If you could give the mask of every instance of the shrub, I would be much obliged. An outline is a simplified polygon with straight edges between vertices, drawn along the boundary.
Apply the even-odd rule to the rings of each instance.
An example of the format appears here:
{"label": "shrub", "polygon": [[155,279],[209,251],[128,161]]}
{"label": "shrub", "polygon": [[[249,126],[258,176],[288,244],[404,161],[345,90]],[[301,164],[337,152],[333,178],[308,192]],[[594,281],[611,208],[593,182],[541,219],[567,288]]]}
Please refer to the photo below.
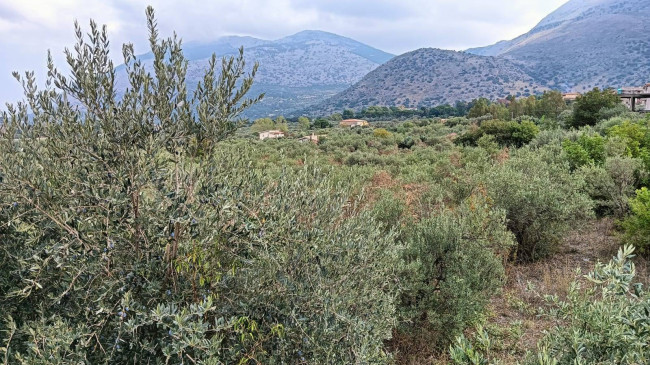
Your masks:
{"label": "shrub", "polygon": [[406,215],[406,206],[405,202],[395,196],[394,192],[384,189],[379,192],[377,200],[372,209],[372,214],[375,220],[381,225],[385,232],[398,231],[400,230],[402,222]]}
{"label": "shrub", "polygon": [[643,253],[647,253],[650,246],[650,190],[644,187],[636,192],[636,196],[630,203],[632,214],[621,223],[625,231],[625,240],[626,242],[635,246]]}
{"label": "shrub", "polygon": [[611,137],[617,137],[626,142],[626,152],[628,156],[636,158],[641,156],[645,149],[650,146],[650,132],[647,127],[626,121],[624,123],[611,127],[608,131],[608,135]]}
{"label": "shrub", "polygon": [[536,356],[527,362],[531,364],[612,364],[644,364],[650,362],[650,352],[647,345],[650,340],[648,329],[650,325],[650,314],[647,309],[650,304],[650,294],[639,284],[632,284],[636,274],[635,266],[631,259],[634,248],[626,247],[619,251],[618,255],[606,265],[600,264],[587,277],[592,287],[583,288],[579,281],[572,282],[566,301],[554,296],[550,299],[553,306],[551,317],[560,320],[563,324],[553,328],[538,346],[541,350]]}
{"label": "shrub", "polygon": [[563,111],[558,115],[558,120],[562,126],[567,127],[573,125],[573,117],[574,113],[572,109],[568,109]]}
{"label": "shrub", "polygon": [[[557,296],[545,297],[550,306],[549,317],[561,323],[552,329],[538,344],[538,351],[527,356],[524,363],[529,365],[614,364],[647,364],[650,360],[650,353],[648,349],[650,318],[648,307],[650,303],[650,293],[640,284],[632,284],[636,274],[635,265],[631,260],[634,249],[626,246],[606,265],[598,263],[594,270],[586,276],[590,284],[585,289],[580,281],[572,282],[566,299],[561,299]],[[492,358],[490,353],[494,344],[487,333],[480,326],[473,342],[462,335],[457,338],[455,345],[450,346],[449,354],[456,365],[499,364],[498,360]]]}
{"label": "shrub", "polygon": [[483,149],[491,155],[493,156],[497,154],[498,153],[500,149],[499,144],[495,141],[495,137],[491,135],[487,134],[477,140],[477,146]]}
{"label": "shrub", "polygon": [[404,285],[400,308],[404,328],[408,333],[429,332],[432,336],[428,341],[433,345],[445,346],[456,336],[480,317],[491,295],[503,284],[504,274],[501,258],[509,250],[513,243],[513,238],[505,226],[505,211],[493,208],[481,193],[469,197],[457,210],[446,210],[417,224],[406,233],[404,258],[405,262]]}
{"label": "shrub", "polygon": [[457,143],[462,144],[468,144],[475,145],[480,138],[485,135],[490,135],[494,136],[496,142],[503,146],[513,146],[520,147],[532,141],[539,132],[539,128],[534,123],[527,121],[521,123],[512,121],[489,120],[481,123],[479,127],[466,133],[457,139]]}
{"label": "shrub", "polygon": [[[257,99],[244,99],[255,73],[246,76],[243,55],[225,60],[218,69],[215,56],[193,98],[187,97],[184,80],[187,64],[175,38],[159,42],[152,8],[147,9],[155,74],[149,74],[127,45],[124,52],[131,85],[122,100],[114,100],[114,68],[108,60],[107,35],[91,23],[90,45],[84,42],[79,28],[77,54],[68,54],[73,76],[64,79],[49,61],[53,89],[37,92],[31,72],[25,81],[27,102],[9,108],[0,137],[0,228],[2,236],[0,283],[3,320],[0,324],[5,362],[14,364],[141,363],[381,363],[391,360],[382,347],[395,325],[395,284],[398,253],[391,235],[381,231],[369,213],[361,213],[349,179],[336,182],[334,175],[309,163],[297,169],[255,168],[256,153],[243,154],[236,146],[220,142],[235,132],[237,116]],[[84,111],[70,104],[62,91],[85,106]]]}
{"label": "shrub", "polygon": [[262,118],[255,120],[251,127],[252,131],[257,133],[271,130],[276,129],[276,125],[272,119],[270,118]]}
{"label": "shrub", "polygon": [[610,109],[621,103],[620,98],[610,90],[599,90],[597,87],[578,98],[575,103],[573,115],[570,126],[577,128],[588,125],[595,125],[599,122],[601,114],[599,113],[604,109]]}
{"label": "shrub", "polygon": [[415,140],[410,136],[406,136],[402,141],[398,143],[398,148],[403,149],[411,149],[415,144]]}
{"label": "shrub", "polygon": [[376,137],[386,139],[392,137],[392,133],[391,133],[387,130],[383,128],[378,128],[373,131],[373,135]]}
{"label": "shrub", "polygon": [[611,108],[602,108],[599,112],[599,120],[606,120],[617,117],[625,116],[631,114],[630,109],[625,105],[620,103]]}
{"label": "shrub", "polygon": [[310,128],[310,122],[309,118],[305,117],[306,116],[302,116],[297,119],[298,127],[302,130],[309,130]]}
{"label": "shrub", "polygon": [[578,222],[591,214],[591,201],[583,191],[584,181],[581,177],[571,174],[567,163],[563,162],[556,149],[549,148],[540,150],[521,149],[502,165],[496,166],[482,173],[479,179],[484,182],[490,196],[494,201],[496,206],[506,211],[508,228],[513,232],[518,243],[515,253],[518,258],[526,260],[537,259],[548,255],[559,242],[563,235]]}
{"label": "shrub", "polygon": [[590,164],[601,166],[605,160],[605,139],[598,134],[590,135],[584,133],[574,142],[566,139],[563,143],[563,150],[570,164],[572,169],[575,169]]}
{"label": "shrub", "polygon": [[548,145],[561,145],[568,138],[568,134],[572,133],[561,129],[556,129],[554,130],[543,130],[528,144],[532,148],[541,148]]}
{"label": "shrub", "polygon": [[329,128],[333,126],[332,125],[330,121],[324,118],[319,118],[315,120],[313,124],[314,128],[321,129]]}
{"label": "shrub", "polygon": [[612,157],[607,159],[603,167],[589,166],[584,167],[581,171],[586,183],[586,190],[590,197],[594,200],[596,213],[600,216],[607,215],[613,215],[617,217],[623,217],[628,211],[628,201],[641,181],[644,176],[642,161],[625,157]]}

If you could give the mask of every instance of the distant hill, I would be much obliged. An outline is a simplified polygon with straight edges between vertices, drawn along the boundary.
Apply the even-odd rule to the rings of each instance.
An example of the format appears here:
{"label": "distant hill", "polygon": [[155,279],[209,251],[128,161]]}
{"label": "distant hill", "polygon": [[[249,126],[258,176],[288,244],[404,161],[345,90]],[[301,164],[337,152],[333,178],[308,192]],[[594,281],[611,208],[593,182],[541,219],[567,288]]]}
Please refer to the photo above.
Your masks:
{"label": "distant hill", "polygon": [[[247,112],[247,116],[253,118],[270,115],[289,114],[294,110],[323,101],[348,87],[361,79],[365,75],[394,56],[351,39],[334,34],[320,31],[304,31],[294,35],[273,41],[263,40],[250,37],[225,37],[211,43],[188,43],[184,45],[184,52],[189,61],[187,77],[189,87],[193,90],[200,80],[212,54],[216,53],[220,57],[236,54],[240,46],[245,46],[245,57],[250,66],[256,61],[261,64],[252,93],[266,92],[266,98]],[[117,70],[116,81],[118,90],[125,90],[128,81],[122,65]],[[151,54],[146,54],[141,56],[146,66],[151,67]]]}
{"label": "distant hill", "polygon": [[349,108],[356,109],[371,105],[415,107],[426,106],[434,106],[447,103],[452,104],[458,101],[470,101],[475,98],[484,97],[495,99],[504,97],[510,94],[522,96],[542,92],[545,88],[539,84],[519,66],[505,59],[473,55],[468,53],[427,48],[410,52],[395,58],[373,71],[352,87],[320,104],[306,109],[303,113],[315,115],[322,115]]}
{"label": "distant hill", "polygon": [[524,95],[538,93],[548,89],[582,92],[597,87],[601,88],[642,85],[650,81],[650,0],[571,0],[545,18],[529,32],[512,40],[502,41],[487,47],[469,49],[465,53],[430,49],[422,49],[399,56],[372,72],[355,85],[322,103],[306,109],[304,113],[325,114],[349,108],[357,109],[372,105],[416,107],[429,106],[482,97],[494,99],[505,97],[509,94]]}
{"label": "distant hill", "polygon": [[510,60],[521,66],[539,82],[549,87],[569,91],[582,91],[597,87],[612,87],[642,85],[650,80],[650,0],[572,0],[545,18],[528,33],[509,41],[503,41],[491,46],[467,50],[478,55],[495,56]]}

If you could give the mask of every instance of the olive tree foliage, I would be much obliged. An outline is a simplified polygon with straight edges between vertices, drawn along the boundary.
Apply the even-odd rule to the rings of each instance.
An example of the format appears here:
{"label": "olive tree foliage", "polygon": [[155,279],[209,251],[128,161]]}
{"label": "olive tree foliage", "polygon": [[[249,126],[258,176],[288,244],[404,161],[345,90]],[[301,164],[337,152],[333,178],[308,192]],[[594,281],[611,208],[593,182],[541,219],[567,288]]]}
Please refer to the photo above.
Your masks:
{"label": "olive tree foliage", "polygon": [[301,130],[309,130],[311,125],[309,118],[305,117],[306,116],[302,116],[298,118],[298,125]]}
{"label": "olive tree foliage", "polygon": [[625,231],[625,241],[629,244],[635,245],[641,253],[647,255],[650,248],[650,190],[644,187],[636,191],[636,197],[630,200],[629,202],[631,210],[631,214],[623,220],[622,225]]}
{"label": "olive tree foliage", "polygon": [[601,216],[609,214],[621,219],[629,212],[629,199],[635,195],[635,189],[646,175],[643,168],[643,160],[617,156],[607,158],[602,167],[590,165],[582,168],[579,173],[583,175],[586,183],[585,187],[586,191],[595,203],[595,212]]}
{"label": "olive tree foliage", "polygon": [[564,301],[556,296],[547,298],[553,306],[549,313],[551,318],[562,320],[563,324],[552,329],[539,345],[540,351],[529,363],[542,365],[587,364],[647,364],[650,360],[650,351],[648,345],[650,338],[650,295],[642,284],[634,283],[636,272],[635,266],[632,261],[634,249],[631,245],[620,249],[617,255],[607,264],[597,264],[594,270],[586,276],[590,285],[585,286],[578,281],[571,283],[567,297]]}
{"label": "olive tree foliage", "polygon": [[487,198],[485,191],[479,191],[468,198],[456,210],[446,209],[440,213],[415,224],[405,235],[403,287],[399,310],[403,322],[402,327],[407,333],[430,334],[429,342],[435,346],[445,346],[455,337],[476,321],[483,313],[490,298],[503,284],[505,280],[503,261],[514,244],[514,237],[506,228],[506,215],[504,211],[493,206]]}
{"label": "olive tree foliage", "polygon": [[[632,261],[634,249],[630,246],[626,246],[607,264],[597,264],[593,271],[584,277],[589,281],[586,285],[579,280],[572,281],[566,299],[561,299],[557,296],[545,296],[549,309],[545,315],[559,324],[550,330],[538,344],[538,352],[529,353],[523,363],[527,365],[620,364],[647,364],[650,360],[650,353],[648,345],[650,338],[650,293],[640,283],[634,283],[636,272],[635,266]],[[490,352],[493,344],[486,332],[480,328],[472,342],[461,334],[449,351],[453,363],[458,365],[501,364],[499,360],[491,357]]]}
{"label": "olive tree foliage", "polygon": [[560,241],[564,234],[582,220],[592,215],[592,202],[584,191],[585,182],[581,175],[570,173],[569,164],[562,158],[559,146],[549,147],[541,149],[533,149],[525,148],[518,150],[505,162],[479,174],[478,180],[484,184],[495,205],[506,211],[508,229],[516,236],[517,245],[514,254],[519,260],[535,260],[550,254]]}
{"label": "olive tree foliage", "polygon": [[221,142],[235,131],[240,113],[260,98],[247,98],[257,67],[246,73],[243,55],[218,62],[215,56],[193,96],[188,96],[185,81],[187,65],[177,36],[160,41],[152,8],[147,9],[154,73],[147,72],[129,44],[123,50],[130,85],[121,99],[117,99],[106,31],[92,22],[87,42],[78,24],[75,51],[65,51],[72,75],[64,76],[48,57],[48,79],[44,90],[38,90],[32,73],[17,78],[24,85],[26,101],[8,108],[0,134],[0,304],[3,310],[0,326],[0,354],[6,364],[182,363],[213,364],[252,363],[378,363],[390,360],[381,341],[390,337],[394,312],[392,282],[397,254],[390,235],[380,232],[370,216],[357,213],[349,187],[331,180],[329,173],[309,164],[297,170],[280,171],[271,176],[267,171],[251,168],[251,156],[226,150]]}

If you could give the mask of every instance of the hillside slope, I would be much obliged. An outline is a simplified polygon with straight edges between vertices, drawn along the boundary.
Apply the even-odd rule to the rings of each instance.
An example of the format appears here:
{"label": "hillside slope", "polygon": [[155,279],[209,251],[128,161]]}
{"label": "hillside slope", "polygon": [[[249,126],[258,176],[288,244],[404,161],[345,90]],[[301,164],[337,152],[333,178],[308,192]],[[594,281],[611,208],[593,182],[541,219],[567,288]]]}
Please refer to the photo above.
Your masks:
{"label": "hillside slope", "polygon": [[459,101],[470,101],[475,98],[486,97],[494,99],[504,97],[510,94],[525,95],[542,92],[544,88],[518,66],[507,60],[491,57],[486,57],[460,52],[426,48],[407,53],[395,58],[373,71],[352,87],[320,104],[306,110],[307,114],[324,114],[349,108],[356,109],[372,105],[399,106],[414,108],[422,106],[432,106]]}
{"label": "hillside slope", "polygon": [[572,0],[545,18],[528,33],[509,41],[503,41],[491,46],[467,50],[476,55],[498,56],[512,61],[520,65],[539,82],[549,87],[565,90],[582,91],[597,87],[618,87],[626,85],[640,85],[650,81],[650,24],[647,20],[650,16],[650,1],[626,0]]}
{"label": "hillside slope", "polygon": [[[187,79],[189,87],[193,90],[196,86],[208,64],[213,52],[220,56],[235,55],[240,46],[245,46],[245,57],[249,65],[259,62],[260,66],[252,93],[266,93],[265,99],[246,113],[251,118],[268,115],[281,114],[319,102],[343,90],[359,80],[365,75],[393,57],[392,55],[348,38],[320,31],[305,31],[272,42],[250,37],[225,37],[210,43],[187,43],[183,50],[189,61]],[[118,90],[125,90],[128,84],[124,68],[120,65],[117,69],[116,81]],[[146,67],[152,68],[151,54],[141,55]]]}

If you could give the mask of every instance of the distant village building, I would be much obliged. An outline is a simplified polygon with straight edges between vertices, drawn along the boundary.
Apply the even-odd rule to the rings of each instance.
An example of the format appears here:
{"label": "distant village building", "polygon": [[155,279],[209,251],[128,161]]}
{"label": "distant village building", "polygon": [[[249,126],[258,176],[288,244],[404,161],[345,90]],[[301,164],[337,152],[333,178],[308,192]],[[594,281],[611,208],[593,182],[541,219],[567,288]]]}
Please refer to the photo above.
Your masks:
{"label": "distant village building", "polygon": [[342,127],[348,128],[363,127],[368,127],[369,125],[368,121],[357,119],[348,119],[340,122],[339,125]]}
{"label": "distant village building", "polygon": [[312,133],[310,136],[306,136],[299,139],[299,142],[302,143],[306,143],[310,142],[316,144],[320,143],[319,142],[319,136]]}
{"label": "distant village building", "polygon": [[618,96],[622,99],[623,103],[633,111],[650,112],[650,82],[641,87],[623,87],[618,89],[617,92]]}
{"label": "distant village building", "polygon": [[259,134],[259,138],[260,140],[271,139],[277,139],[285,137],[285,133],[279,130],[269,130],[271,131],[260,132]]}
{"label": "distant village building", "polygon": [[563,96],[564,101],[573,101],[577,100],[578,97],[582,95],[579,93],[565,93],[561,96]]}

